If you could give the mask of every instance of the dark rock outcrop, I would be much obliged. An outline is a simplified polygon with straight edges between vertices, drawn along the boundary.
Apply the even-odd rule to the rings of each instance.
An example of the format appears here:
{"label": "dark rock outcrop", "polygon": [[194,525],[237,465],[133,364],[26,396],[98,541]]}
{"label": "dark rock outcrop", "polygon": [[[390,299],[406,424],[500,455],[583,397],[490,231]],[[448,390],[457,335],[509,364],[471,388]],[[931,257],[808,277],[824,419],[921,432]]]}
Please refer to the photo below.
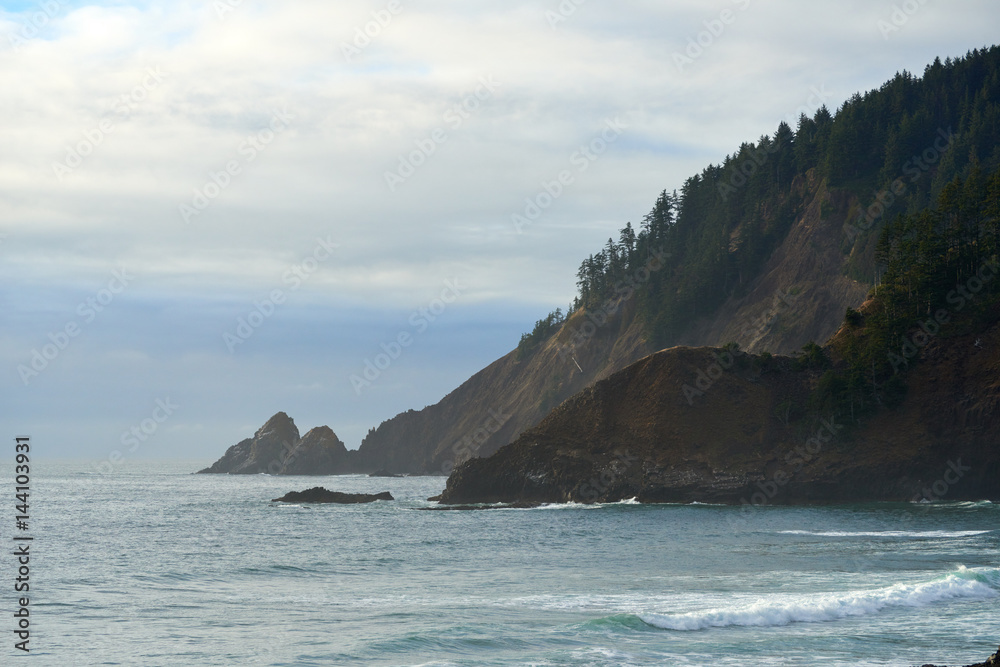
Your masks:
{"label": "dark rock outcrop", "polygon": [[[1000,667],[1000,649],[998,649],[997,653],[987,659],[986,661],[972,665],[966,667]],[[940,667],[930,664],[921,666],[924,667]],[[939,666],[943,667],[947,666]]]}
{"label": "dark rock outcrop", "polygon": [[525,359],[513,351],[484,368],[438,402],[421,410],[409,410],[384,422],[367,434],[358,451],[359,464],[368,472],[384,468],[399,473],[444,475],[450,473],[454,466],[474,456],[487,456],[510,442],[526,429],[535,425],[555,406],[584,388],[652,352],[653,348],[646,342],[643,324],[636,318],[634,301],[615,305],[620,309],[589,336],[578,343],[573,352],[566,352],[576,332],[590,322],[582,311],[571,317],[564,328]]}
{"label": "dark rock outcrop", "polygon": [[349,471],[349,453],[345,445],[328,426],[315,427],[307,432],[289,454],[279,474],[296,475],[323,475],[340,474]]}
{"label": "dark rock outcrop", "polygon": [[[576,311],[553,336],[525,356],[515,350],[487,366],[435,404],[419,410],[408,410],[371,429],[357,451],[348,452],[341,465],[330,472],[314,474],[369,473],[381,469],[411,474],[449,474],[456,466],[472,458],[489,456],[538,424],[557,405],[655,351],[643,320],[639,315],[635,298],[609,302],[596,314]],[[869,286],[847,278],[839,242],[841,229],[858,203],[856,197],[846,192],[833,191],[812,172],[796,181],[794,189],[803,202],[786,238],[740,298],[728,298],[714,313],[686,322],[674,342],[689,345],[720,345],[734,341],[746,350],[791,353],[810,340],[824,340],[835,332],[847,306],[858,308]],[[230,472],[247,459],[244,441],[233,447],[209,472]]]}
{"label": "dark rock outcrop", "polygon": [[724,350],[675,348],[656,353],[587,389],[557,408],[541,424],[489,458],[468,461],[453,472],[440,499],[445,504],[512,502],[612,502],[635,497],[642,502],[707,502],[741,504],[780,504],[934,499],[963,500],[1000,497],[1000,380],[1000,323],[981,335],[935,340],[923,350],[923,361],[907,376],[910,389],[902,405],[849,428],[831,418],[806,417],[808,397],[820,373],[793,370],[791,360],[737,354],[730,360]]}
{"label": "dark rock outcrop", "polygon": [[323,426],[312,429],[301,439],[293,420],[284,412],[279,412],[269,419],[256,433],[253,438],[246,439],[229,448],[221,459],[199,473],[227,474],[320,475],[332,475],[352,472],[352,459],[344,444],[329,427]]}
{"label": "dark rock outcrop", "polygon": [[272,499],[272,502],[301,503],[311,503],[364,504],[382,500],[393,501],[393,496],[388,492],[376,494],[354,494],[331,491],[321,487],[316,487],[300,492],[290,492],[280,498]]}
{"label": "dark rock outcrop", "polygon": [[[370,470],[382,467],[413,474],[445,474],[472,457],[487,457],[539,423],[557,405],[657,350],[649,340],[647,326],[638,311],[635,298],[607,302],[595,312],[576,311],[553,336],[526,355],[513,351],[481,371],[433,406],[401,413],[372,430],[360,445],[359,457]],[[747,288],[709,313],[680,321],[672,345],[719,346],[735,341],[746,351],[792,354],[811,340],[825,341],[837,331],[847,307],[858,308],[871,286],[850,278],[844,267],[852,258],[843,254],[843,229],[861,203],[850,191],[833,189],[813,170],[796,178],[791,190],[798,203],[785,239],[754,276],[745,276]],[[737,224],[732,242],[736,243],[754,225]],[[777,202],[770,202],[762,208],[777,208]]]}

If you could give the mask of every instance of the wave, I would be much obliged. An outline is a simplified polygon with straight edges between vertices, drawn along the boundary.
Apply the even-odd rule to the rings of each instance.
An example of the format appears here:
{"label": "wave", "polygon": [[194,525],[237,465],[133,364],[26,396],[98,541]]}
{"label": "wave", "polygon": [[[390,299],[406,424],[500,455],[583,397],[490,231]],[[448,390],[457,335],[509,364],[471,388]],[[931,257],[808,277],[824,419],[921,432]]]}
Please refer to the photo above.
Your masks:
{"label": "wave", "polygon": [[897,538],[937,538],[941,539],[969,537],[981,535],[994,531],[988,530],[946,531],[942,530],[936,531],[855,531],[821,531],[787,530],[779,534],[830,537],[874,537]]}
{"label": "wave", "polygon": [[581,503],[572,501],[563,503],[549,503],[543,504],[533,507],[506,507],[499,505],[494,509],[506,511],[528,511],[551,510],[567,510],[571,509],[586,510],[590,510],[627,505],[643,505],[636,497],[615,502],[599,503]]}
{"label": "wave", "polygon": [[584,623],[582,627],[592,630],[600,630],[610,629],[614,631],[626,630],[640,632],[651,632],[655,630],[638,615],[626,613],[622,613],[591,620]]}
{"label": "wave", "polygon": [[735,626],[754,627],[776,627],[798,622],[814,623],[834,621],[845,618],[876,614],[887,608],[922,607],[953,599],[983,599],[997,597],[1000,586],[1000,569],[984,570],[972,570],[963,568],[932,581],[918,584],[899,584],[873,590],[796,596],[777,596],[747,604],[680,614],[641,614],[637,617],[650,626],[666,630],[691,631]]}

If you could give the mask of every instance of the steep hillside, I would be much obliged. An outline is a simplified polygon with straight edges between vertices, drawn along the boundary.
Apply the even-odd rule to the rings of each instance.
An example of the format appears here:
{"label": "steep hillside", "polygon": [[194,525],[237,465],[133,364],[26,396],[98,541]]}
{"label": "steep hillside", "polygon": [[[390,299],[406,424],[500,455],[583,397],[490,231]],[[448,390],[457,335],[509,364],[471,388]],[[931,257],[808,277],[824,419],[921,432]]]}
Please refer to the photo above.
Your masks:
{"label": "steep hillside", "polygon": [[899,216],[878,236],[877,257],[884,266],[883,281],[859,310],[846,311],[843,324],[825,349],[811,342],[797,359],[745,355],[732,345],[720,350],[675,348],[649,356],[567,401],[536,427],[490,458],[471,460],[455,470],[441,499],[447,502],[618,500],[633,496],[645,501],[789,502],[999,498],[1000,494],[1000,270],[1000,168],[988,175],[976,166],[965,179],[956,178],[944,187],[934,205],[910,216]]}
{"label": "steep hillside", "polygon": [[839,329],[846,307],[856,307],[864,301],[871,284],[854,280],[845,275],[844,237],[843,230],[859,207],[858,197],[842,190],[831,189],[825,181],[820,183],[816,168],[798,177],[792,187],[804,203],[800,213],[784,241],[772,254],[744,297],[730,296],[711,316],[699,318],[677,337],[676,344],[719,346],[735,341],[746,351],[791,354],[810,341],[825,341]]}
{"label": "steep hillside", "polygon": [[371,430],[357,452],[350,452],[335,471],[375,471],[440,474],[472,456],[488,456],[539,422],[553,408],[581,390],[657,350],[679,345],[716,347],[735,341],[744,351],[791,354],[810,341],[825,341],[836,332],[848,308],[858,308],[879,274],[878,243],[882,230],[897,214],[923,211],[953,178],[1000,164],[1000,48],[994,47],[929,65],[921,78],[902,71],[877,90],[853,96],[834,114],[822,106],[812,118],[802,115],[795,129],[782,122],[774,134],[741,146],[723,161],[686,180],[678,193],[663,192],[637,231],[629,224],[580,265],[575,312],[564,322],[552,316],[539,322],[514,351],[480,371],[435,405],[402,413]]}
{"label": "steep hillside", "polygon": [[[903,71],[877,90],[853,96],[833,115],[823,106],[811,119],[803,115],[794,130],[782,122],[773,136],[742,146],[720,165],[712,165],[683,183],[680,194],[663,192],[637,232],[627,224],[619,236],[580,264],[576,314],[538,349],[521,349],[488,367],[435,406],[389,419],[366,439],[360,450],[366,465],[432,473],[464,459],[466,450],[485,456],[537,422],[554,406],[594,380],[604,377],[651,351],[677,345],[716,346],[734,341],[751,352],[791,353],[810,341],[825,341],[837,331],[847,307],[859,307],[877,275],[876,247],[881,229],[897,213],[922,210],[953,177],[966,174],[979,162],[992,169],[1000,162],[1000,49],[994,47],[929,65],[921,79]],[[629,306],[593,339],[576,337],[587,344],[574,347],[574,334],[588,315],[599,320],[623,293],[629,295]],[[566,345],[579,359],[582,372],[565,376]],[[663,258],[654,272],[646,266],[654,254]],[[491,434],[499,423],[490,410],[503,414],[503,427]],[[537,327],[528,340],[544,337],[545,329]],[[562,357],[555,357],[554,345],[562,344]],[[628,332],[620,344],[612,335]],[[477,449],[469,439],[483,441]]]}
{"label": "steep hillside", "polygon": [[[517,437],[524,430],[537,424],[551,409],[584,388],[654,351],[645,320],[638,314],[638,291],[610,296],[595,308],[578,310],[549,339],[522,360],[517,349],[486,368],[436,404],[419,411],[409,411],[383,423],[366,437],[360,450],[361,467],[416,473],[449,473],[453,466],[473,456],[488,456]],[[678,337],[681,344],[719,346],[735,341],[743,350],[789,354],[812,340],[826,340],[838,329],[846,308],[859,306],[870,286],[844,276],[843,228],[858,199],[841,191],[832,195],[814,171],[796,181],[794,188],[805,203],[786,237],[749,288],[746,297],[728,299],[711,318],[693,318]],[[648,263],[655,274],[658,264]]]}
{"label": "steep hillside", "polygon": [[817,370],[795,370],[792,359],[757,357],[707,348],[674,348],[656,353],[588,389],[556,409],[541,424],[489,458],[469,461],[454,471],[440,500],[446,503],[534,501],[539,502],[609,502],[635,497],[644,502],[716,502],[754,505],[811,502],[857,502],[871,500],[1000,499],[1000,333],[1000,323],[982,333],[931,342],[910,378],[911,388],[902,404],[858,426],[834,416],[804,415],[807,398],[821,377]]}
{"label": "steep hillside", "polygon": [[[534,425],[554,407],[583,388],[646,355],[651,351],[634,314],[635,304],[626,301],[600,327],[580,312],[570,318],[557,335],[544,342],[530,357],[521,360],[516,349],[478,373],[436,404],[419,411],[407,411],[385,422],[368,434],[357,454],[363,468],[422,474],[448,474],[456,464],[475,456],[489,455],[512,440],[525,429]],[[567,347],[574,339],[578,344],[571,349]]]}

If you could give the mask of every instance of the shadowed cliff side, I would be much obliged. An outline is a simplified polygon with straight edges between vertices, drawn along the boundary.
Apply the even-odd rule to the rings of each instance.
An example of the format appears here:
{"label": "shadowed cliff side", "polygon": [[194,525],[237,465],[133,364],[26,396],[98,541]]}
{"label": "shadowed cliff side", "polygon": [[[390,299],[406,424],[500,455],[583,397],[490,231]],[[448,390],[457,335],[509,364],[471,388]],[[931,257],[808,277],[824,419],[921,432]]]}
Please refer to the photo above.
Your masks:
{"label": "shadowed cliff side", "polygon": [[[995,47],[929,65],[921,78],[902,71],[877,90],[853,96],[833,116],[824,105],[812,118],[802,115],[794,129],[782,122],[774,135],[741,146],[720,165],[712,165],[685,181],[680,194],[663,192],[637,232],[629,224],[600,251],[586,259],[578,272],[579,309],[559,329],[489,365],[435,405],[402,413],[371,430],[357,452],[346,455],[343,471],[377,471],[441,474],[473,456],[488,456],[534,426],[559,403],[654,351],[675,345],[720,346],[734,341],[749,352],[793,353],[809,341],[825,341],[836,332],[847,308],[860,307],[876,275],[878,242],[887,221],[898,213],[920,211],[956,177],[1000,164],[998,124],[990,120],[999,114],[995,83],[1000,66],[1000,48]],[[653,256],[663,256],[660,268],[642,267]],[[962,102],[974,93],[976,106]]]}
{"label": "shadowed cliff side", "polygon": [[[322,463],[309,467],[301,460],[283,472],[287,474],[311,474],[293,471],[312,469],[337,474],[381,470],[414,474],[449,474],[454,466],[476,456],[489,456],[538,423],[555,407],[585,388],[652,353],[647,324],[638,313],[637,296],[625,290],[594,309],[574,313],[555,333],[525,355],[515,350],[486,367],[434,405],[401,413],[369,432],[358,450],[320,456]],[[726,300],[712,319],[692,319],[679,339],[696,344],[720,346],[733,341],[749,351],[793,352],[812,339],[825,340],[836,331],[847,307],[857,307],[863,300],[867,286],[843,276],[843,257],[837,241],[857,199],[843,194],[833,196],[812,172],[809,178],[801,178],[793,185],[806,203],[788,235],[743,298]],[[233,446],[208,472],[257,470],[249,451],[253,438]]]}
{"label": "shadowed cliff side", "polygon": [[818,380],[819,371],[795,370],[792,359],[731,355],[725,350],[674,348],[653,354],[567,401],[536,427],[489,458],[470,461],[455,469],[440,500],[445,503],[510,502],[611,502],[635,497],[644,502],[710,502],[759,504],[1000,498],[1000,363],[1000,325],[994,324],[984,333],[934,341],[925,349],[923,361],[909,374],[910,391],[897,409],[883,411],[862,425],[847,425],[831,417],[806,414],[807,398]]}
{"label": "shadowed cliff side", "polygon": [[[423,474],[449,474],[455,464],[476,456],[489,455],[535,424],[558,404],[587,386],[649,353],[641,324],[634,318],[634,304],[626,302],[601,325],[594,324],[582,311],[570,318],[559,333],[544,343],[527,358],[519,358],[518,351],[513,351],[476,374],[436,404],[419,411],[407,411],[385,422],[368,434],[358,452],[359,463],[364,469]],[[575,331],[580,344],[572,351],[565,347]]]}
{"label": "shadowed cliff side", "polygon": [[350,472],[350,456],[344,444],[329,427],[323,426],[312,429],[301,438],[293,421],[285,412],[279,412],[269,419],[255,434],[253,438],[246,439],[229,448],[223,456],[209,468],[203,469],[198,473],[223,474],[326,475]]}
{"label": "shadowed cliff side", "polygon": [[[444,474],[472,456],[488,456],[540,422],[550,410],[583,389],[655,351],[648,337],[648,325],[637,312],[637,300],[626,291],[588,312],[578,310],[553,335],[524,359],[515,350],[484,369],[436,404],[419,411],[408,411],[382,423],[365,438],[359,452],[359,465],[366,470],[383,468],[399,472]],[[839,246],[849,214],[857,208],[856,196],[831,193],[812,171],[808,178],[801,178],[793,185],[805,203],[788,235],[758,277],[751,281],[747,296],[727,300],[712,318],[691,319],[677,342],[716,346],[733,342],[750,351],[790,354],[811,340],[826,340],[837,331],[846,308],[860,305],[869,286],[843,276],[845,258]]]}

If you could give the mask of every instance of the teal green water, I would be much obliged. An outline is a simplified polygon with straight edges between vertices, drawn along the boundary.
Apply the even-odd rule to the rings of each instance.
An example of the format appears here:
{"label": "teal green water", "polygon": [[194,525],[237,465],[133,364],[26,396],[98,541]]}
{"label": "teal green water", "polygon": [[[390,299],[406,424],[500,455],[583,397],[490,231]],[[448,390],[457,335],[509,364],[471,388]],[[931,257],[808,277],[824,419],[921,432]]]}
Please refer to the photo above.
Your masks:
{"label": "teal green water", "polygon": [[[444,485],[444,478],[369,479],[365,477],[287,478],[189,475],[197,463],[125,465],[118,474],[102,475],[86,464],[40,464],[33,480],[32,665],[874,665],[965,664],[982,660],[1000,644],[1000,507],[989,503],[881,504],[811,508],[750,508],[623,504],[470,512],[419,512]],[[344,491],[391,491],[398,502],[356,506],[286,506],[269,503],[270,498],[317,485]],[[0,564],[9,582],[13,564],[9,555]],[[0,655],[14,655],[10,638]],[[0,594],[8,607],[14,593]]]}

